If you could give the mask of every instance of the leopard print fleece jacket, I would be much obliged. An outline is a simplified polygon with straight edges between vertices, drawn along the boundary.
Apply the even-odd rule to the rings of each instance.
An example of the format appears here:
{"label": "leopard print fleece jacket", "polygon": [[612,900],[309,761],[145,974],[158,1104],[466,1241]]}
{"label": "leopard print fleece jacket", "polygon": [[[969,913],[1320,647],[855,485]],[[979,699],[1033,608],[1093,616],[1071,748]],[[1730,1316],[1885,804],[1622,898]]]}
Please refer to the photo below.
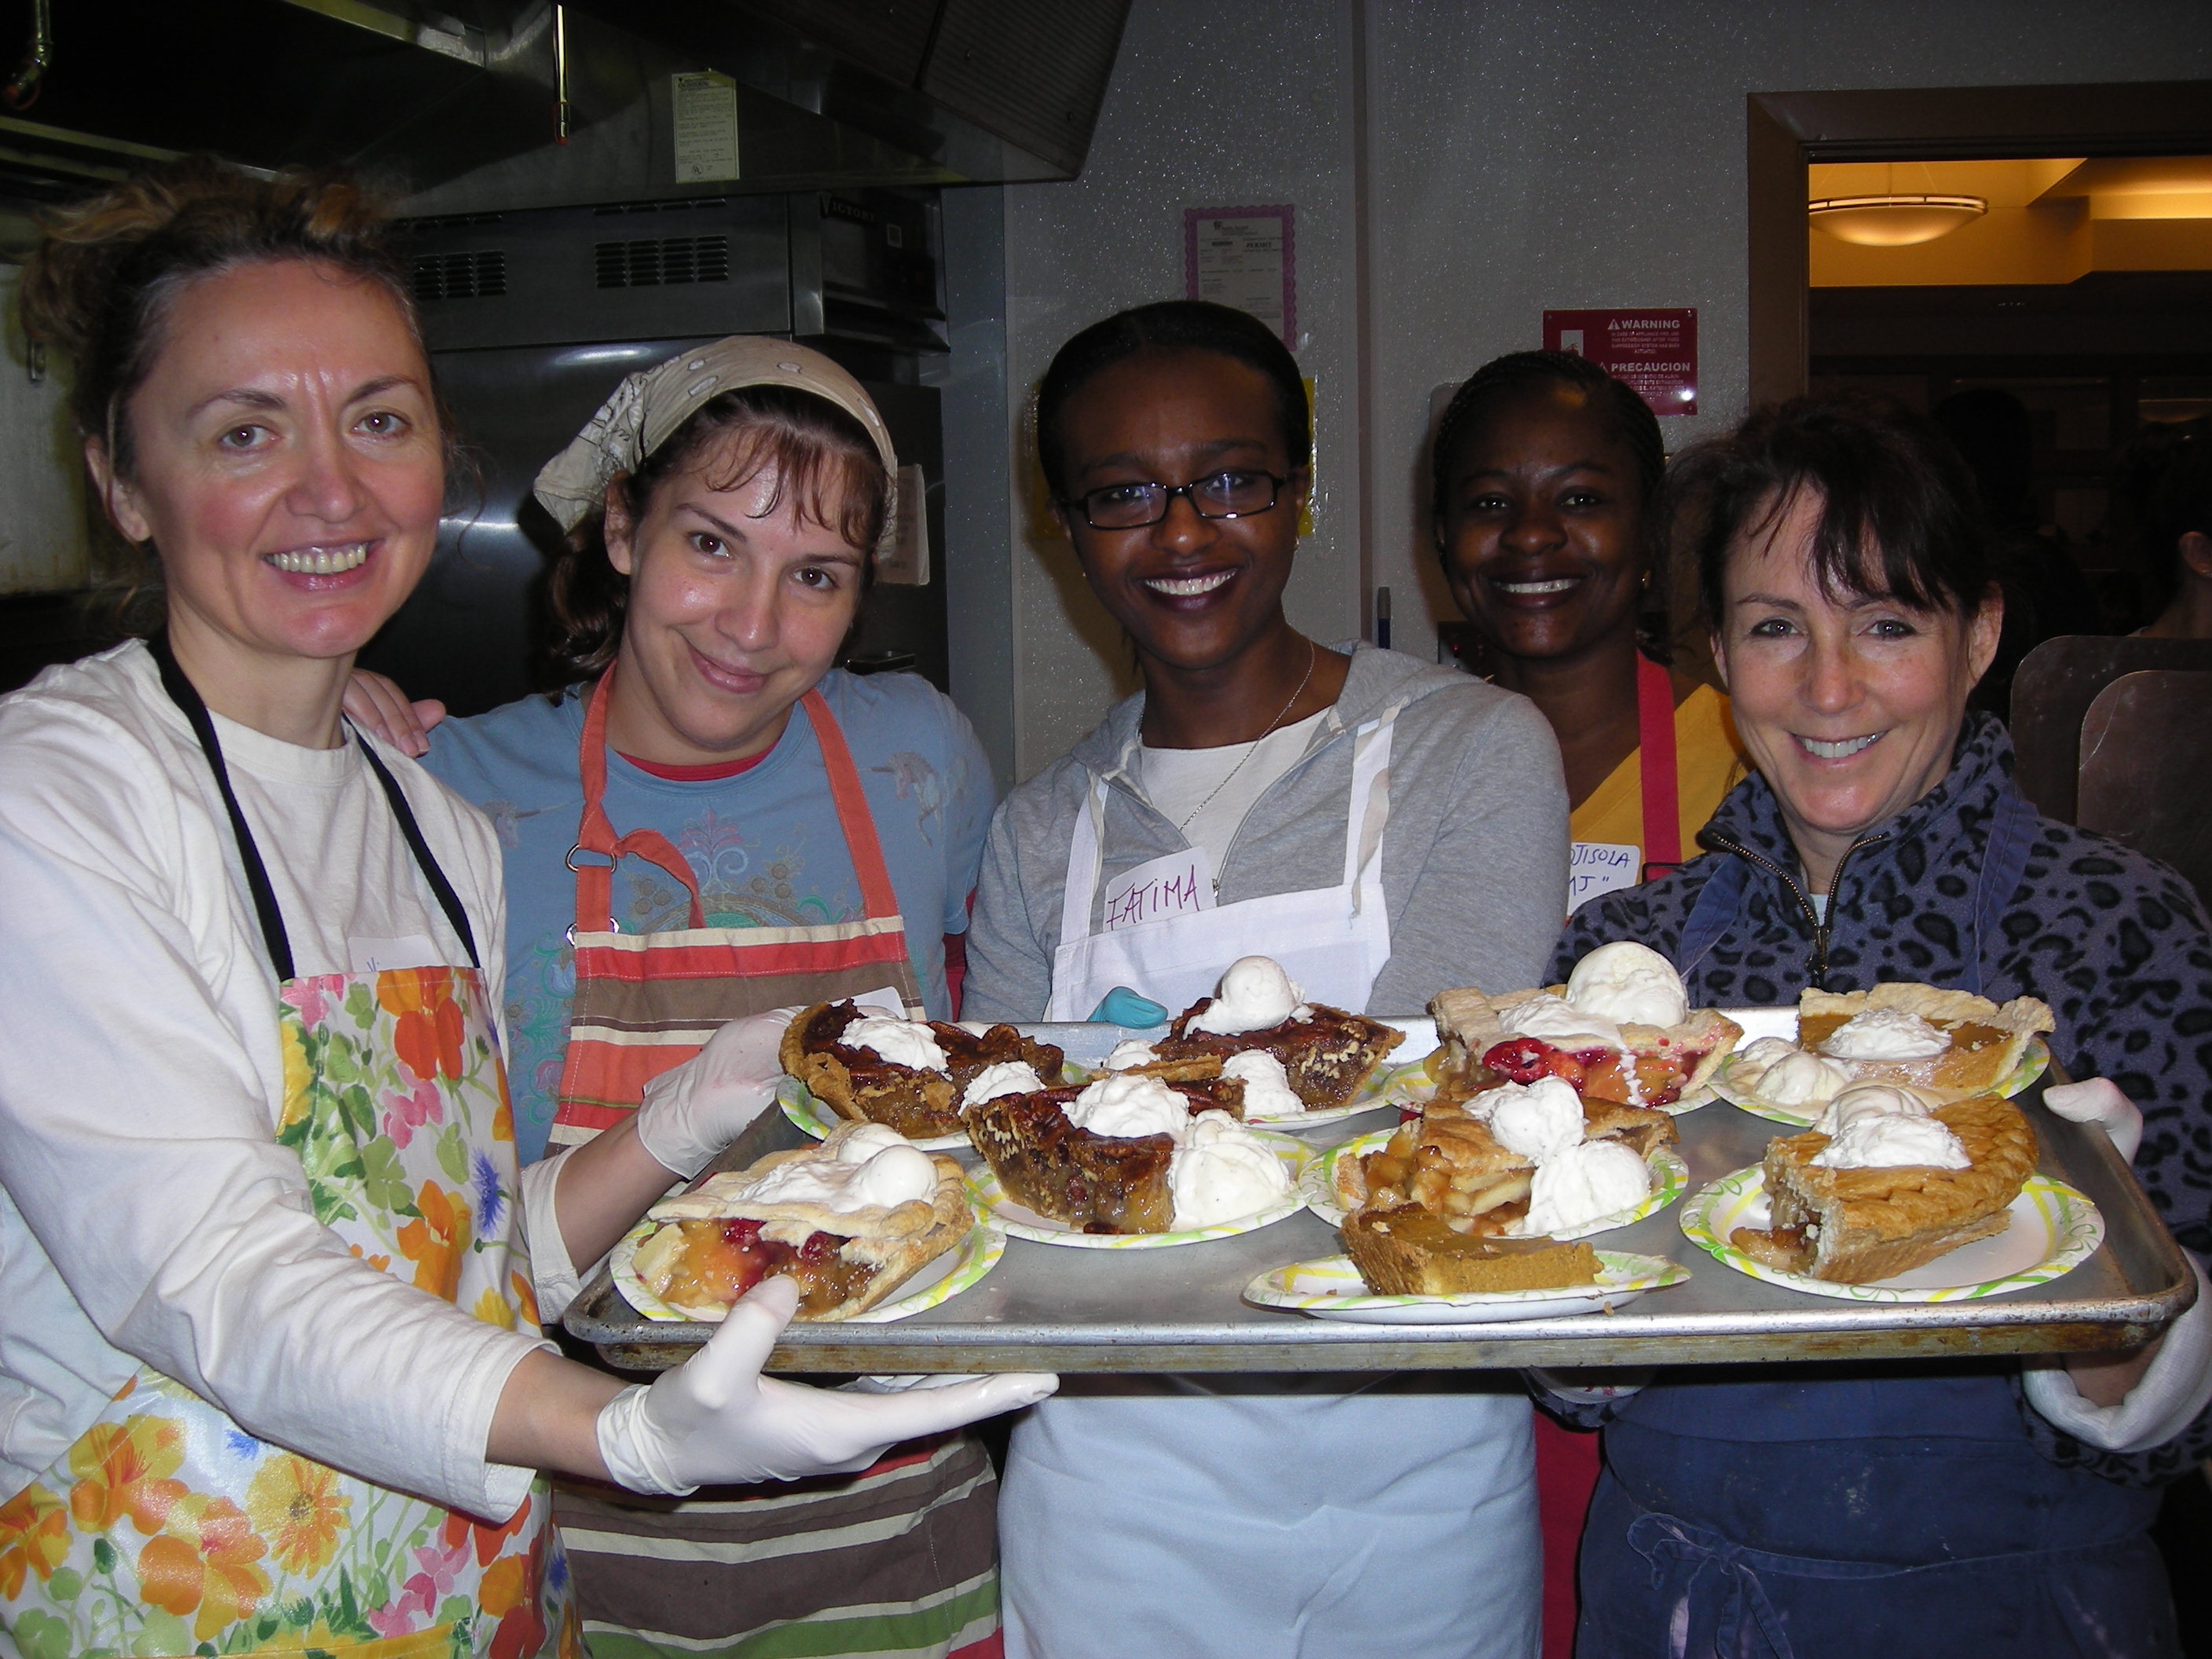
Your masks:
{"label": "leopard print fleece jacket", "polygon": [[[1698,839],[1708,851],[1671,876],[1591,901],[1571,916],[1551,966],[1557,983],[1588,951],[1613,939],[1638,939],[1680,966],[1693,1006],[1790,1005],[1808,984],[1844,993],[1888,980],[1974,988],[1995,1000],[2036,995],[2054,1011],[2053,1052],[2073,1078],[2108,1077],[2138,1105],[2146,1121],[2135,1171],[2178,1240],[2202,1256],[2212,1254],[2212,933],[2200,897],[2170,868],[2099,834],[2037,817],[2022,878],[1976,963],[1978,885],[1999,799],[2013,788],[2014,750],[2002,723],[1987,714],[1968,714],[1950,772],[1931,793],[1857,841],[1837,871],[1825,926],[1816,923],[1773,791],[1756,774],[1730,792]],[[2133,1484],[2184,1469],[2212,1443],[2212,1428],[2202,1420],[2174,1443],[2129,1457],[2088,1449],[2058,1434],[2031,1411],[2031,1428],[2047,1455]],[[1682,935],[1700,891],[1723,872],[1743,884],[1730,921],[1694,963],[1680,961]]]}

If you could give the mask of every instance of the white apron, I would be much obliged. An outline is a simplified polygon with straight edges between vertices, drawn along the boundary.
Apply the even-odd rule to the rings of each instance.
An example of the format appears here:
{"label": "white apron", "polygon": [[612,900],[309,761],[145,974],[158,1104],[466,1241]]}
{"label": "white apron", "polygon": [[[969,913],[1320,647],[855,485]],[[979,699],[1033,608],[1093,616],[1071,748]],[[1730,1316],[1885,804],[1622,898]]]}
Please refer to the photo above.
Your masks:
{"label": "white apron", "polygon": [[[1124,1659],[1140,1653],[1187,1659],[1321,1659],[1386,1650],[1398,1659],[1529,1659],[1539,1649],[1540,1554],[1528,1401],[1516,1378],[1425,1380],[1365,1375],[1067,1377],[1060,1394],[1021,1417],[1014,1429],[1000,1504],[1005,1634],[1008,1659]],[[1176,1010],[1212,992],[1223,967],[1246,953],[1273,957],[1315,1000],[1363,1010],[1391,949],[1380,873],[1395,708],[1357,729],[1341,885],[1255,899],[1093,935],[1090,917],[1103,866],[1103,781],[1097,783],[1073,834],[1049,1018],[1080,1020],[1117,984]]]}

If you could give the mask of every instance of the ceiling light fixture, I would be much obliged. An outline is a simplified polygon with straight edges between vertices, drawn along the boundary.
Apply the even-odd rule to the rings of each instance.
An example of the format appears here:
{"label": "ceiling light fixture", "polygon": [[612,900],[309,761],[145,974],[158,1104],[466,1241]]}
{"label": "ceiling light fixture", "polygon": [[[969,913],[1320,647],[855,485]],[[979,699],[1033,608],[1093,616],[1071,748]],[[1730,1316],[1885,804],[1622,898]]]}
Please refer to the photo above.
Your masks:
{"label": "ceiling light fixture", "polygon": [[1811,223],[1841,240],[1867,246],[1900,246],[1929,242],[1946,235],[1987,213],[1987,199],[1972,195],[1885,194],[1816,199],[1808,204]]}

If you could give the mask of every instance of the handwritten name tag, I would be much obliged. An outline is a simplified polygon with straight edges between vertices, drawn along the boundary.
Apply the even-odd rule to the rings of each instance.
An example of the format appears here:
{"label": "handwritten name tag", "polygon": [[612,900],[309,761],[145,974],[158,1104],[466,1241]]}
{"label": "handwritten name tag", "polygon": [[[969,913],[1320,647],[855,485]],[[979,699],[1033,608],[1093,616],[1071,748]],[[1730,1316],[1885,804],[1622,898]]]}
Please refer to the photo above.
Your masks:
{"label": "handwritten name tag", "polygon": [[1641,848],[1637,845],[1575,842],[1572,845],[1569,882],[1568,908],[1571,913],[1591,897],[1638,884],[1641,867]]}
{"label": "handwritten name tag", "polygon": [[393,939],[369,938],[349,938],[348,943],[352,973],[358,975],[442,964],[442,956],[431,938],[423,935],[411,935]]}
{"label": "handwritten name tag", "polygon": [[1214,908],[1214,894],[1210,858],[1203,848],[1192,848],[1151,860],[1121,874],[1107,884],[1103,930],[1109,932]]}

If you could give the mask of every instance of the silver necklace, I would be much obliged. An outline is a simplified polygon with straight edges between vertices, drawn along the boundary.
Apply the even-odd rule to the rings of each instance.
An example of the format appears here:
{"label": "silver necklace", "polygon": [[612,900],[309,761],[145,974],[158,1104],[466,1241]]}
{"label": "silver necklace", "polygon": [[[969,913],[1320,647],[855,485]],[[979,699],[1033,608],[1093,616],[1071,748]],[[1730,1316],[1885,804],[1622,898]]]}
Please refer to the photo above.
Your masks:
{"label": "silver necklace", "polygon": [[1250,744],[1236,765],[1177,826],[1178,833],[1187,833],[1189,825],[1241,772],[1255,754],[1261,742],[1278,728],[1306,688],[1317,661],[1317,646],[1309,639],[1310,653],[1308,667],[1297,687],[1274,718]]}

